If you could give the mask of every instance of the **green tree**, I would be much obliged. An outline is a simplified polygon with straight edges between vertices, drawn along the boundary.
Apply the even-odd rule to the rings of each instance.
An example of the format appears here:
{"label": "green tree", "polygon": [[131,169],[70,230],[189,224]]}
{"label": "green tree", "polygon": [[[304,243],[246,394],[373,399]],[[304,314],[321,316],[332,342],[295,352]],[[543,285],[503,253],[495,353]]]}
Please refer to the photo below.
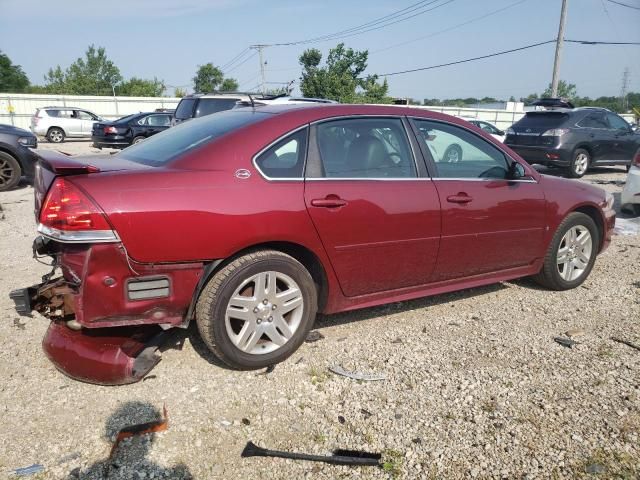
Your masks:
{"label": "green tree", "polygon": [[113,86],[121,82],[122,77],[118,68],[112,61],[107,58],[105,48],[90,45],[85,53],[85,58],[80,57],[64,71],[60,66],[50,69],[45,78],[47,89],[53,93],[61,93],[81,95],[111,95]]}
{"label": "green tree", "polygon": [[237,80],[236,80],[232,78],[225,78],[222,83],[219,90],[228,92],[237,91],[238,89],[239,84],[238,84]]}
{"label": "green tree", "polygon": [[146,97],[158,97],[163,95],[165,89],[165,85],[163,81],[156,78],[149,80],[133,77],[132,78],[116,87],[116,94],[123,96]]}
{"label": "green tree", "polygon": [[14,65],[9,57],[0,51],[0,92],[11,93],[17,93],[24,92],[29,87],[30,83],[28,78],[22,69],[20,65]]}
{"label": "green tree", "polygon": [[388,89],[388,84],[385,80],[382,84],[378,83],[378,75],[371,75],[361,78],[367,67],[368,51],[355,51],[341,43],[334,48],[330,50],[327,57],[326,66],[321,67],[322,55],[318,49],[306,49],[299,58],[299,62],[303,68],[300,87],[304,96],[310,97],[331,99],[344,103],[365,102],[388,103],[392,100],[387,97]]}
{"label": "green tree", "polygon": [[222,70],[210,63],[199,66],[195,76],[193,78],[194,92],[199,93],[206,93],[220,90],[225,91],[233,91],[238,89],[238,82],[232,78],[225,78]]}
{"label": "green tree", "polygon": [[[577,96],[577,90],[575,84],[571,84],[563,80],[559,80],[558,85],[557,98],[561,98],[569,100],[574,100]],[[547,98],[551,97],[552,87],[551,83],[549,83],[548,87],[542,94],[542,98]]]}
{"label": "green tree", "polygon": [[186,89],[179,87],[175,87],[174,92],[174,97],[180,98],[186,96],[187,94],[187,93]]}

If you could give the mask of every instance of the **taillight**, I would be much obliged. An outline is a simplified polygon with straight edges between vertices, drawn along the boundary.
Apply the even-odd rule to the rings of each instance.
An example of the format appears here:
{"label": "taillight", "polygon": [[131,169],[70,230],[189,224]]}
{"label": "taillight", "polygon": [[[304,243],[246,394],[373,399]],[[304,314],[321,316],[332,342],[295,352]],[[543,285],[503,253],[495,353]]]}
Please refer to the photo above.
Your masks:
{"label": "taillight", "polygon": [[116,127],[112,126],[107,126],[103,128],[104,134],[110,134],[108,133],[117,134],[118,132],[118,131]]}
{"label": "taillight", "polygon": [[640,151],[639,149],[635,156],[633,161],[633,165],[637,167],[640,167]]}
{"label": "taillight", "polygon": [[559,137],[566,134],[570,131],[569,129],[559,128],[557,129],[550,129],[541,134],[543,135],[541,136],[550,136]]}
{"label": "taillight", "polygon": [[37,126],[39,122],[40,118],[36,116],[34,117],[32,117],[33,122],[34,126]]}
{"label": "taillight", "polygon": [[40,212],[38,231],[57,240],[72,242],[100,242],[117,241],[118,237],[112,229],[105,216],[90,198],[77,187],[63,178],[57,178],[54,182],[49,191]]}

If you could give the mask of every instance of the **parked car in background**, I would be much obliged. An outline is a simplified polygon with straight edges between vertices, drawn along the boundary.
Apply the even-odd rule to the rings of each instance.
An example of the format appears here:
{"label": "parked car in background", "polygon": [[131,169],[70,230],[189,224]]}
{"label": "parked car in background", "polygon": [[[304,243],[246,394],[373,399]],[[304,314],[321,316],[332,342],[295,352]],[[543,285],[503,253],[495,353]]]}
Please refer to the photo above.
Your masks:
{"label": "parked car in background", "polygon": [[246,106],[261,106],[273,104],[292,104],[315,103],[337,103],[331,100],[300,97],[292,97],[285,95],[269,95],[238,93],[211,93],[207,94],[194,94],[184,97],[179,103],[175,111],[173,121],[173,126],[186,120],[197,118],[218,112]]}
{"label": "parked car in background", "polygon": [[[422,109],[368,105],[276,105],[235,109],[187,122],[106,158],[68,157],[55,152],[43,152],[35,184],[35,202],[39,233],[34,251],[55,257],[63,275],[11,294],[22,315],[37,310],[52,321],[42,345],[57,368],[76,378],[99,383],[126,383],[140,380],[155,363],[142,339],[154,323],[165,329],[184,327],[194,318],[205,344],[227,365],[245,370],[265,367],[284,360],[299,347],[314,324],[316,312],[333,313],[530,276],[549,289],[562,290],[578,287],[589,276],[597,255],[609,245],[615,219],[613,196],[594,186],[539,173],[493,137],[456,118]],[[443,161],[430,153],[432,138],[448,135],[464,152],[459,162]]]}
{"label": "parked car in background", "polygon": [[94,122],[103,120],[101,117],[87,110],[70,107],[44,107],[37,109],[35,113],[31,118],[30,130],[37,135],[46,137],[49,142],[56,143],[60,143],[64,142],[65,138],[74,138],[91,137],[93,124]]}
{"label": "parked car in background", "polygon": [[94,145],[98,148],[108,147],[115,148],[124,148],[132,144],[137,143],[170,127],[172,115],[169,113],[161,113],[149,112],[130,115],[111,122],[98,122],[93,124],[92,140]]}
{"label": "parked car in background", "polygon": [[636,153],[634,160],[629,170],[626,181],[621,194],[621,206],[623,210],[629,211],[635,215],[640,217],[640,148]]}
{"label": "parked car in background", "polygon": [[480,120],[476,118],[460,116],[462,117],[459,117],[480,128],[488,133],[501,142],[504,142],[505,136],[505,132],[497,127],[491,123],[484,120]]}
{"label": "parked car in background", "polygon": [[608,110],[600,108],[583,107],[573,109],[559,108],[552,110],[530,111],[510,128],[506,132],[505,143],[530,163],[535,163],[566,168],[572,178],[582,177],[593,166],[618,165],[629,166],[640,144],[640,137],[623,118]]}
{"label": "parked car in background", "polygon": [[34,170],[37,158],[33,151],[37,146],[37,137],[29,131],[9,125],[0,124],[0,191],[6,191],[18,185],[21,177],[25,176],[28,181],[33,181]]}

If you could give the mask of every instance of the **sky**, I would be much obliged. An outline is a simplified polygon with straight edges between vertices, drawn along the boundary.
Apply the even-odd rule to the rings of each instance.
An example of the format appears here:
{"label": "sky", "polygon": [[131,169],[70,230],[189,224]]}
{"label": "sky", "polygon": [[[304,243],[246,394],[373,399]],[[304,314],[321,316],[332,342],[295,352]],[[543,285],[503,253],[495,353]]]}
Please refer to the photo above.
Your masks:
{"label": "sky", "polygon": [[[108,2],[89,0],[0,0],[0,49],[24,69],[33,84],[41,84],[48,69],[57,65],[65,68],[84,53],[88,45],[103,46],[124,77],[160,78],[169,86],[190,87],[198,65],[211,62],[222,67],[250,45],[296,42],[350,29],[413,5],[417,0],[138,0]],[[434,0],[433,10],[388,26],[343,39],[291,46],[273,46],[264,49],[266,82],[289,82],[300,78],[298,58],[305,48],[318,48],[324,55],[341,40],[355,50],[369,50],[368,73],[387,73],[455,61],[554,39],[557,35],[562,0]],[[542,92],[551,80],[555,44],[550,44],[526,50],[466,64],[388,77],[391,95],[397,97],[427,98],[492,97],[504,99]],[[560,78],[576,84],[579,96],[620,95],[624,69],[629,68],[629,91],[640,91],[640,46],[586,46],[564,43]],[[627,8],[606,0],[569,0],[565,39],[640,42],[640,9]],[[229,67],[226,74],[239,80],[241,90],[255,89],[260,82],[260,62],[251,51]],[[640,0],[619,0],[639,8]]]}

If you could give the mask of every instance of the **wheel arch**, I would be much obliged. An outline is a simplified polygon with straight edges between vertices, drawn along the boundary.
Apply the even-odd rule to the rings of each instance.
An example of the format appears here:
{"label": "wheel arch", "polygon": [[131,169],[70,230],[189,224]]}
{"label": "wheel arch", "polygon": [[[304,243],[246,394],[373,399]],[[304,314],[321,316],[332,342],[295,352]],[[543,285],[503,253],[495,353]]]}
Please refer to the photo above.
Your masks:
{"label": "wheel arch", "polygon": [[57,125],[52,125],[50,126],[49,126],[45,135],[45,137],[49,135],[50,131],[53,129],[58,129],[62,131],[65,137],[67,137],[68,136],[66,131],[65,128]]}
{"label": "wheel arch", "polygon": [[574,208],[570,213],[575,212],[583,213],[591,218],[597,226],[599,234],[599,244],[598,253],[602,250],[605,238],[605,221],[601,213],[599,208],[593,205],[589,204],[584,204]]}
{"label": "wheel arch", "polygon": [[587,143],[579,143],[573,148],[572,155],[572,161],[575,156],[575,152],[579,149],[582,149],[587,151],[590,157],[590,167],[593,162],[594,154],[594,153],[593,149],[591,145]]}
{"label": "wheel arch", "polygon": [[226,265],[237,258],[252,252],[260,250],[276,250],[291,256],[302,264],[309,272],[316,286],[318,295],[318,311],[322,312],[327,303],[329,284],[325,268],[318,256],[309,248],[297,243],[282,241],[274,241],[272,242],[265,242],[248,246],[223,259],[214,260],[205,265],[203,274],[195,289],[193,297],[185,318],[188,323],[193,318],[195,311],[195,306],[202,291],[212,276]]}

